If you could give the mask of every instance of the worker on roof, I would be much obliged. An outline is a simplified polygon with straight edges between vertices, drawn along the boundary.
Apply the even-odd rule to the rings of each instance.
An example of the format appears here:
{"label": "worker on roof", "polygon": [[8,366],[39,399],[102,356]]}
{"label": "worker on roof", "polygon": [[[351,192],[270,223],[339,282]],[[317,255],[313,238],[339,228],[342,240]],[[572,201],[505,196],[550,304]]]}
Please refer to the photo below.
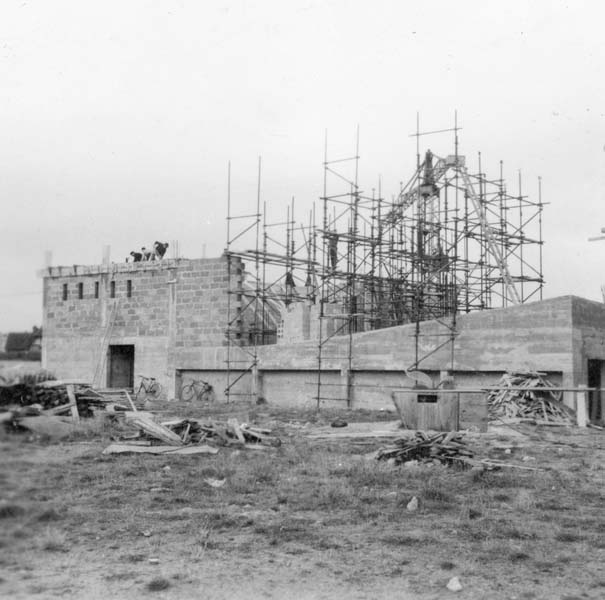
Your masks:
{"label": "worker on roof", "polygon": [[161,260],[164,256],[166,252],[169,245],[167,242],[163,243],[158,241],[155,241],[153,247],[154,247],[155,257],[159,260]]}

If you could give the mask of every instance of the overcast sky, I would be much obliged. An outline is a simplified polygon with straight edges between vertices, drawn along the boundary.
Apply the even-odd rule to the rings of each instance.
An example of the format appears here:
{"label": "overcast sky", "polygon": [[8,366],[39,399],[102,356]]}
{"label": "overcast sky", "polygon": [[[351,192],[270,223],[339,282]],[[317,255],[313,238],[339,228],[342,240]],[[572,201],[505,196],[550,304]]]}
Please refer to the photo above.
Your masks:
{"label": "overcast sky", "polygon": [[[360,127],[360,182],[367,191],[381,175],[385,196],[390,197],[415,167],[415,131],[417,110],[424,130],[452,127],[454,110],[458,110],[462,153],[473,163],[481,150],[484,170],[496,176],[500,158],[512,183],[522,169],[525,192],[537,199],[537,176],[543,176],[543,200],[549,203],[544,218],[546,297],[571,294],[601,300],[600,285],[605,282],[605,242],[586,242],[605,225],[605,51],[602,2],[510,1],[427,2],[326,0],[289,1],[60,1],[2,0],[0,7],[0,192],[3,196],[0,241],[0,332],[27,329],[41,322],[41,280],[36,277],[47,250],[53,250],[53,264],[91,264],[100,262],[104,243],[111,245],[113,260],[123,260],[130,250],[157,240],[179,240],[182,256],[194,257],[219,255],[225,244],[227,164],[231,159],[234,212],[255,206],[257,156],[263,159],[262,198],[278,213],[294,195],[298,206],[307,205],[321,194],[324,132],[327,128],[331,155],[351,154],[356,126]],[[440,136],[426,142],[438,156],[452,152],[451,137]]]}

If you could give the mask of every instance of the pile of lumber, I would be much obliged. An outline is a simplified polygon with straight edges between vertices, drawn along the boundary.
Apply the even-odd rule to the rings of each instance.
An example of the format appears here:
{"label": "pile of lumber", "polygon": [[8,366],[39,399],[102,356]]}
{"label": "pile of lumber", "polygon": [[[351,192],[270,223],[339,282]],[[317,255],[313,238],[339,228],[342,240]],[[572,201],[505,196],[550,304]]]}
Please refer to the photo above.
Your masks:
{"label": "pile of lumber", "polygon": [[217,451],[216,446],[233,446],[257,449],[281,446],[281,440],[272,434],[271,430],[261,428],[244,423],[240,424],[236,419],[230,419],[226,422],[188,418],[161,422],[156,421],[153,414],[145,411],[128,411],[123,414],[126,424],[135,429],[136,433],[124,435],[118,444],[113,444],[103,451],[107,454],[113,453],[134,452],[191,454],[196,453],[213,453]]}
{"label": "pile of lumber", "polygon": [[277,447],[281,445],[280,439],[272,435],[271,430],[259,428],[245,423],[241,424],[234,418],[225,421],[205,421],[190,418],[163,423],[166,427],[181,437],[184,443],[194,443],[211,442],[219,445],[256,444],[260,444]]}
{"label": "pile of lumber", "polygon": [[413,438],[402,438],[395,440],[393,444],[379,449],[375,457],[379,460],[393,459],[396,465],[412,461],[427,463],[432,462],[438,462],[442,464],[449,465],[456,463],[469,461],[474,455],[465,443],[463,434],[453,431],[449,432],[429,433],[418,430]]}
{"label": "pile of lumber", "polygon": [[15,406],[27,406],[33,404],[40,404],[46,408],[50,408],[61,403],[59,399],[47,397],[43,390],[45,389],[39,386],[44,382],[55,379],[53,375],[43,370],[33,373],[6,373],[0,374],[0,407]]}
{"label": "pile of lumber", "polygon": [[561,399],[561,393],[553,390],[554,385],[546,379],[544,373],[534,372],[514,372],[505,374],[496,385],[497,389],[490,392],[488,396],[488,405],[489,415],[492,420],[526,422],[555,425],[569,425],[575,422],[573,411],[564,405]]}
{"label": "pile of lumber", "polygon": [[31,416],[38,414],[60,414],[67,413],[75,404],[79,417],[92,417],[96,410],[112,412],[117,411],[128,411],[135,407],[126,390],[94,390],[91,385],[80,381],[48,379],[44,380],[31,379],[27,381],[23,380],[6,383],[0,382],[0,406],[3,410],[14,412],[16,417],[20,415],[20,409],[27,407],[31,409],[27,414]]}

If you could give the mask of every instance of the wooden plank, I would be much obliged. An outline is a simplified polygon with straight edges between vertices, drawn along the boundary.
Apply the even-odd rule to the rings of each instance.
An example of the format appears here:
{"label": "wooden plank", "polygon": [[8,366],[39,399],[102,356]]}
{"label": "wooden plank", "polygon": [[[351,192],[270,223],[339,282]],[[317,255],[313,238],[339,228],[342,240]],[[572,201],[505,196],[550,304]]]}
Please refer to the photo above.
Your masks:
{"label": "wooden plank", "polygon": [[70,402],[69,404],[65,404],[54,407],[50,409],[43,410],[41,414],[48,415],[56,415],[64,413],[71,411],[72,405]]}
{"label": "wooden plank", "polygon": [[236,419],[230,418],[232,419],[228,419],[227,425],[231,430],[237,438],[240,443],[245,444],[245,439],[239,426],[239,424]]}
{"label": "wooden plank", "polygon": [[214,454],[218,453],[218,449],[207,445],[190,446],[179,448],[172,446],[144,446],[129,444],[120,444],[116,443],[109,446],[103,450],[102,454],[138,453],[169,455],[176,454]]}
{"label": "wooden plank", "polygon": [[125,388],[123,391],[133,412],[137,412],[137,409],[134,403],[131,398],[130,394],[129,393]]}
{"label": "wooden plank", "polygon": [[177,434],[165,427],[155,422],[149,416],[143,416],[139,413],[131,414],[131,415],[128,419],[128,423],[140,428],[149,435],[169,445],[178,446],[182,446],[182,440]]}
{"label": "wooden plank", "polygon": [[4,412],[0,413],[0,423],[1,423],[7,422],[13,420],[13,413],[10,411],[6,411],[8,412]]}
{"label": "wooden plank", "polygon": [[56,387],[60,387],[68,385],[76,385],[91,386],[91,383],[89,381],[76,379],[64,379],[60,380],[50,380],[37,383],[36,384],[37,387],[52,388]]}
{"label": "wooden plank", "polygon": [[70,409],[73,422],[79,422],[80,419],[78,411],[77,406],[76,398],[74,390],[74,385],[69,383],[66,387],[67,394],[70,401]]}
{"label": "wooden plank", "polygon": [[180,455],[203,454],[217,454],[219,450],[215,447],[207,445],[195,445],[191,446],[187,446],[182,448],[168,450],[163,454],[176,454]]}

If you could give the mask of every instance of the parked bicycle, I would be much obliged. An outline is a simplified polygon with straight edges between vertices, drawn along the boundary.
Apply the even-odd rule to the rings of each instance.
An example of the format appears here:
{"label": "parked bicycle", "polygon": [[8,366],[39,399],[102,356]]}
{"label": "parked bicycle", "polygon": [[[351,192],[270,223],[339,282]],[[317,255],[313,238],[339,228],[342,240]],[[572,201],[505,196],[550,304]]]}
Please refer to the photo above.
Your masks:
{"label": "parked bicycle", "polygon": [[191,401],[194,397],[197,401],[206,402],[214,402],[215,398],[215,395],[213,387],[210,383],[202,380],[192,380],[181,388],[181,399],[184,401]]}
{"label": "parked bicycle", "polygon": [[140,383],[135,395],[135,401],[143,401],[147,399],[158,399],[162,392],[162,385],[153,377],[148,377],[143,375],[139,375],[140,379]]}

